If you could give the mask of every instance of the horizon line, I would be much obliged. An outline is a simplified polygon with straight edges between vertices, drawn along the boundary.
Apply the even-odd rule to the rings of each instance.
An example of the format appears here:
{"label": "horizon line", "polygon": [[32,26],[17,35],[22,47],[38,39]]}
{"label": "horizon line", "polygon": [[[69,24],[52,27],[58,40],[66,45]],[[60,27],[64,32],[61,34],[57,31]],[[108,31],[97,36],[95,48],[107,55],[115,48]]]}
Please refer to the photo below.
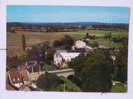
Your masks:
{"label": "horizon line", "polygon": [[81,21],[77,22],[79,21],[75,22],[23,22],[15,21],[17,22],[13,21],[15,22],[5,22],[8,23],[38,23],[42,24],[49,23],[95,23],[108,24],[129,24],[129,22],[126,23],[122,22],[124,23],[120,23],[114,22],[116,23],[112,22],[83,22]]}

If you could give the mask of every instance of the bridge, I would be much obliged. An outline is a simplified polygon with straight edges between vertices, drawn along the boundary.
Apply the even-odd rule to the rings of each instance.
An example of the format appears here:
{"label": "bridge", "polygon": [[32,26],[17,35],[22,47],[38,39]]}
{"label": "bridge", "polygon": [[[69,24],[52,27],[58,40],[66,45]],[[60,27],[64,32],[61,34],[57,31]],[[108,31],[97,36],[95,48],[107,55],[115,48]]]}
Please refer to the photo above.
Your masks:
{"label": "bridge", "polygon": [[[58,76],[63,76],[67,78],[68,76],[73,75],[74,75],[74,70],[70,68],[66,68],[68,69],[64,69],[52,71],[48,71],[48,73],[52,73],[57,75]],[[31,73],[31,76],[30,74],[31,81],[36,80],[37,80],[39,76],[46,73],[46,71],[40,71],[42,72]]]}

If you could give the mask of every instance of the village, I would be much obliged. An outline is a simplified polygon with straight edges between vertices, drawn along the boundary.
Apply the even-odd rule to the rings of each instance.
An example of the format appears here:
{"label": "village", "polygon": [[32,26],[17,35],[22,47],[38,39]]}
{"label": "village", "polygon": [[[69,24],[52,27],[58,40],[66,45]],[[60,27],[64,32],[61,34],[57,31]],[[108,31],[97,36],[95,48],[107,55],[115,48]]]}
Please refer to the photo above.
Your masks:
{"label": "village", "polygon": [[[110,50],[110,56],[113,62],[114,60],[115,62],[116,56],[119,52],[119,49],[115,48],[111,49],[109,49],[104,46],[99,44],[95,44],[94,46],[90,45],[87,45],[86,41],[87,43],[90,39],[94,39],[97,38],[93,35],[89,35],[89,33],[86,33],[86,35],[83,39],[72,41],[73,43],[68,46],[66,47],[68,48],[57,48],[54,52],[52,56],[52,58],[50,62],[44,62],[48,60],[49,55],[47,51],[49,50],[48,45],[43,46],[43,44],[38,45],[41,46],[42,46],[43,50],[40,49],[42,48],[37,49],[36,52],[32,52],[37,54],[35,54],[35,56],[37,58],[33,58],[34,56],[34,54],[33,53],[30,60],[30,57],[28,62],[27,60],[11,69],[10,68],[7,72],[7,86],[6,84],[7,89],[12,90],[29,90],[29,91],[34,89],[35,90],[42,90],[38,88],[35,82],[39,77],[40,75],[44,75],[48,73],[54,74],[58,76],[62,76],[66,78],[68,78],[74,75],[75,73],[73,69],[68,66],[69,61],[70,62],[77,57],[81,55],[87,56],[86,55],[96,49],[101,49]],[[33,50],[35,46],[30,48],[26,46],[26,39],[24,35],[22,35],[22,48],[24,52]],[[64,36],[64,38],[66,37],[66,43],[69,43],[69,40],[71,41],[70,37],[69,36]],[[55,46],[54,45],[58,46],[58,42],[51,46]],[[17,62],[17,60],[10,60],[13,61]],[[42,66],[45,64],[45,67]],[[67,39],[69,39],[68,42]]]}
{"label": "village", "polygon": [[[27,91],[46,91],[69,92],[127,92],[128,84],[128,70],[127,66],[128,60],[128,43],[129,21],[129,7],[113,7],[79,6],[31,6],[7,6],[7,17],[6,30],[7,34],[6,59],[6,90]],[[117,18],[113,16],[119,16]]]}

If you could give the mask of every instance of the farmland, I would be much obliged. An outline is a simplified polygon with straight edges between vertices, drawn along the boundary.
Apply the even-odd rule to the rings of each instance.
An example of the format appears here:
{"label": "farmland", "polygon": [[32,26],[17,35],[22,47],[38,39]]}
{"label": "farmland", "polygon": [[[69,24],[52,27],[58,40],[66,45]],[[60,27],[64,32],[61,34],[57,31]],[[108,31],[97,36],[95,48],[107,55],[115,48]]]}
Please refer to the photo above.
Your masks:
{"label": "farmland", "polygon": [[76,39],[82,38],[85,34],[73,32],[45,32],[47,33],[43,32],[45,33],[41,32],[23,32],[19,33],[8,33],[7,35],[8,43],[7,41],[7,46],[19,46],[21,42],[21,37],[23,33],[26,37],[26,38],[27,45],[32,45],[46,41],[53,42],[55,40],[57,40],[63,37],[65,36],[63,35],[69,35],[75,38]]}
{"label": "farmland", "polygon": [[[89,30],[85,31],[73,32],[26,32],[16,33],[12,33],[8,32],[7,35],[7,39],[8,39],[7,43],[7,47],[10,46],[18,46],[18,48],[21,44],[20,45],[21,41],[21,37],[23,33],[26,37],[27,46],[28,45],[32,45],[46,41],[53,42],[55,40],[61,39],[64,35],[69,35],[73,37],[75,39],[80,39],[86,35],[86,33],[88,33],[92,35],[94,35],[98,37],[102,37],[106,34],[104,33],[109,33],[111,32],[113,37],[117,37],[118,36],[123,37],[127,37],[128,35],[127,31],[128,32],[129,31],[124,30],[120,30],[116,29],[117,30]],[[102,41],[101,39],[100,41]]]}
{"label": "farmland", "polygon": [[39,43],[47,41],[51,43],[56,40],[60,39],[64,37],[64,35],[69,35],[75,39],[75,40],[80,39],[84,37],[85,37],[86,33],[89,33],[90,35],[94,35],[98,38],[94,40],[90,40],[90,42],[98,42],[100,44],[105,45],[105,46],[110,48],[115,47],[121,47],[121,44],[119,43],[113,43],[112,41],[104,39],[102,38],[108,33],[112,33],[112,37],[128,37],[128,31],[123,29],[117,29],[116,27],[116,29],[94,30],[83,30],[76,32],[23,32],[23,31],[15,33],[8,32],[7,35],[7,45],[9,56],[12,52],[12,54],[17,51],[21,49],[21,40],[22,34],[24,34],[26,38],[26,45],[29,46],[35,45]]}

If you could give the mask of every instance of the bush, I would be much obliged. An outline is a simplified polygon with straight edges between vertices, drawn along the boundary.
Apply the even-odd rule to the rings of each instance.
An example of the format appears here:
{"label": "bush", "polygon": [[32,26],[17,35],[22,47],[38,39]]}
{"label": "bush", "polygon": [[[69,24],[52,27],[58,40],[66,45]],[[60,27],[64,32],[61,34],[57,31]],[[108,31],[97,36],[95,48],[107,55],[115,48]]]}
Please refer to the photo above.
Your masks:
{"label": "bush", "polygon": [[54,74],[45,73],[47,74],[43,75],[39,76],[39,77],[36,82],[37,86],[41,89],[47,91],[53,91],[57,90],[57,86],[64,83],[61,79]]}

